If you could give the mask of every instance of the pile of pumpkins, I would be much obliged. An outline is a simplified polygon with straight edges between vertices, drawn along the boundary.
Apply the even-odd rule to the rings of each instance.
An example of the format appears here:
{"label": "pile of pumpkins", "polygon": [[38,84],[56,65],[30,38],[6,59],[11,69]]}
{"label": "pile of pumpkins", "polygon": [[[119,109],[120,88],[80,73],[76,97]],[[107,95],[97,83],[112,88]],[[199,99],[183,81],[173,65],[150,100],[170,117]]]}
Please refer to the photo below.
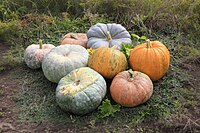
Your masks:
{"label": "pile of pumpkins", "polygon": [[[134,107],[147,101],[151,96],[153,92],[153,85],[152,81],[156,81],[163,77],[169,68],[170,60],[170,55],[168,50],[165,45],[158,41],[153,41],[147,40],[146,43],[138,45],[130,50],[130,59],[126,58],[125,54],[120,51],[122,47],[122,43],[132,44],[131,37],[129,33],[122,25],[113,23],[109,24],[98,23],[91,27],[86,34],[82,33],[68,33],[60,40],[60,45],[56,47],[51,44],[43,44],[41,39],[38,44],[33,44],[27,47],[25,51],[25,61],[28,67],[32,69],[42,68],[45,77],[50,81],[58,84],[56,90],[56,100],[61,109],[65,110],[65,111],[80,115],[86,114],[96,109],[101,103],[107,93],[107,89],[109,89],[113,100],[117,103],[125,107]],[[111,86],[107,88],[105,79],[112,79]]]}

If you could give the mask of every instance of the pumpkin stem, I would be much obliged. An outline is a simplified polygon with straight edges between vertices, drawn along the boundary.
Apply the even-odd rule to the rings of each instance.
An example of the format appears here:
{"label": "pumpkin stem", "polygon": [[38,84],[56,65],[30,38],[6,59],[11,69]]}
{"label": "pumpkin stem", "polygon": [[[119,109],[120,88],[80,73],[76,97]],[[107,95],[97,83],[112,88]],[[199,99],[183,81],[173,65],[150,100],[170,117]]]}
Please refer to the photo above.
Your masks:
{"label": "pumpkin stem", "polygon": [[149,39],[146,40],[147,48],[151,48],[152,47],[151,43]]}
{"label": "pumpkin stem", "polygon": [[71,38],[78,40],[76,39],[78,39],[75,34],[71,34],[70,37]]}
{"label": "pumpkin stem", "polygon": [[112,38],[109,31],[107,31],[106,36],[107,37],[107,41],[111,41],[112,39]]}
{"label": "pumpkin stem", "polygon": [[132,69],[129,69],[128,72],[130,75],[129,81],[130,80],[131,82],[134,78],[133,74],[134,76],[134,73]]}
{"label": "pumpkin stem", "polygon": [[78,86],[80,82],[80,80],[76,80],[78,81],[75,81],[73,85]]}
{"label": "pumpkin stem", "polygon": [[115,50],[119,48],[118,47],[117,45],[113,45],[115,46],[111,46],[113,47],[111,48]]}
{"label": "pumpkin stem", "polygon": [[87,50],[90,56],[91,55],[92,55],[95,50],[91,48],[87,49]]}
{"label": "pumpkin stem", "polygon": [[39,39],[39,49],[42,49],[42,44],[43,46],[42,40],[43,39]]}

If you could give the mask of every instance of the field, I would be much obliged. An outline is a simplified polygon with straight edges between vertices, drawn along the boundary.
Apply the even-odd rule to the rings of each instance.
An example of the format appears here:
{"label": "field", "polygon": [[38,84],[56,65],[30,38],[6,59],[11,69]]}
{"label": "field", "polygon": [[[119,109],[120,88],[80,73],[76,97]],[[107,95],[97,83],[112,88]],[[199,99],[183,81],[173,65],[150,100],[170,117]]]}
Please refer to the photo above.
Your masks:
{"label": "field", "polygon": [[[190,1],[178,0],[178,2],[173,0],[167,2],[158,0],[154,1],[148,1],[143,0],[139,2],[132,0],[128,0],[124,3],[122,0],[106,2],[105,0],[89,0],[87,2],[68,0],[62,0],[56,1],[52,0],[30,1],[23,1],[17,0],[13,2],[10,0],[0,1],[0,132],[13,133],[23,132],[28,133],[37,132],[41,133],[68,132],[103,132],[110,133],[131,132],[135,133],[152,132],[166,133],[170,132],[177,133],[195,133],[200,132],[200,42],[199,44],[200,27],[199,23],[200,17],[200,1]],[[58,84],[52,83],[45,78],[42,69],[33,70],[27,67],[24,61],[24,51],[29,44],[38,43],[38,38],[42,38],[44,43],[51,43],[58,47],[61,36],[69,32],[79,32],[86,33],[90,27],[97,23],[120,23],[128,30],[130,34],[136,34],[140,36],[145,36],[151,40],[158,40],[165,44],[170,51],[171,59],[169,69],[164,77],[158,81],[153,82],[154,90],[152,97],[145,103],[133,108],[129,108],[121,107],[116,113],[112,112],[106,118],[99,108],[87,115],[79,116],[62,111],[57,104],[55,98],[55,89]],[[116,104],[108,93],[104,100],[109,99],[113,108]],[[133,43],[133,47],[143,42],[132,37]],[[106,80],[109,91],[109,86],[112,80]]]}

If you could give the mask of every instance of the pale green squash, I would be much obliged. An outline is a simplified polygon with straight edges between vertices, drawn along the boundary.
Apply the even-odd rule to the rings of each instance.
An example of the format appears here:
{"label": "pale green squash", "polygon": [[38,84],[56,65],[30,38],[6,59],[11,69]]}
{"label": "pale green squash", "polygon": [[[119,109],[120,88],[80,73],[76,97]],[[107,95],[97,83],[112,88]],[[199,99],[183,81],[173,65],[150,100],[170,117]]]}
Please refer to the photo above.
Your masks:
{"label": "pale green squash", "polygon": [[79,45],[72,45],[68,44],[70,45],[61,45],[54,48],[46,55],[42,63],[42,69],[45,76],[49,81],[56,83],[58,83],[61,78],[65,76],[70,72],[75,69],[82,67],[87,66],[89,53],[88,52],[85,48]]}
{"label": "pale green squash", "polygon": [[80,115],[83,115],[88,113],[92,111],[97,108],[106,94],[106,83],[103,77],[98,73],[92,69],[88,67],[83,67],[74,70],[60,80],[58,85],[56,89],[56,100],[61,109],[65,111]]}

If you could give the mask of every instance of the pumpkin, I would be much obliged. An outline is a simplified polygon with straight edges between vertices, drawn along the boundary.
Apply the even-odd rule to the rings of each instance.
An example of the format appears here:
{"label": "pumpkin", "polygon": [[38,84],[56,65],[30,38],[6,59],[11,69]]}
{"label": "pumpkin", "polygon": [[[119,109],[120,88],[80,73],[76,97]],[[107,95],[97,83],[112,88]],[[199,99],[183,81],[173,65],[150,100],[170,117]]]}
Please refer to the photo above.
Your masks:
{"label": "pumpkin", "polygon": [[56,100],[61,109],[65,111],[73,113],[79,115],[83,115],[88,113],[92,111],[98,107],[105,96],[106,94],[106,83],[104,79],[100,74],[88,67],[83,67],[74,70],[60,80],[56,89]]}
{"label": "pumpkin", "polygon": [[142,72],[146,74],[154,81],[158,80],[164,76],[168,69],[170,64],[170,54],[168,50],[165,45],[158,41],[153,41],[147,40],[147,42],[143,44],[137,46],[133,49],[131,50],[130,55],[129,62],[130,66],[133,70]]}
{"label": "pumpkin", "polygon": [[132,43],[130,34],[129,33],[122,25],[113,23],[114,24],[108,24],[98,23],[90,28],[87,33],[88,40],[87,45],[88,48],[91,48],[96,49],[103,46],[110,47],[114,47],[112,46],[117,45],[119,50],[120,49],[122,48],[122,42],[127,43]]}
{"label": "pumpkin", "polygon": [[89,55],[86,49],[83,47],[79,45],[61,45],[52,49],[45,57],[42,63],[42,69],[45,76],[49,81],[56,83],[58,83],[61,78],[65,76],[70,72],[75,69],[82,67],[87,66],[88,61],[88,57]]}
{"label": "pumpkin", "polygon": [[110,88],[110,91],[112,99],[119,104],[125,107],[134,107],[147,101],[151,96],[153,92],[153,84],[151,80],[146,74],[136,71],[129,70],[127,71],[123,71],[116,75],[112,81]]}
{"label": "pumpkin", "polygon": [[88,66],[96,71],[106,78],[110,79],[112,78],[120,72],[125,70],[127,68],[128,64],[125,56],[121,51],[117,50],[117,46],[112,46],[114,47],[110,48],[104,46],[97,49],[90,55],[88,62]]}
{"label": "pumpkin", "polygon": [[25,62],[29,68],[34,69],[40,68],[42,65],[42,61],[44,57],[51,49],[55,47],[54,45],[50,44],[42,44],[42,40],[40,38],[39,43],[40,44],[34,44],[30,45],[26,48],[24,56],[25,60]]}
{"label": "pumpkin", "polygon": [[86,48],[87,46],[87,42],[88,38],[87,40],[87,35],[83,33],[67,33],[66,35],[61,38],[60,43],[62,45],[67,44],[71,44],[80,45]]}

